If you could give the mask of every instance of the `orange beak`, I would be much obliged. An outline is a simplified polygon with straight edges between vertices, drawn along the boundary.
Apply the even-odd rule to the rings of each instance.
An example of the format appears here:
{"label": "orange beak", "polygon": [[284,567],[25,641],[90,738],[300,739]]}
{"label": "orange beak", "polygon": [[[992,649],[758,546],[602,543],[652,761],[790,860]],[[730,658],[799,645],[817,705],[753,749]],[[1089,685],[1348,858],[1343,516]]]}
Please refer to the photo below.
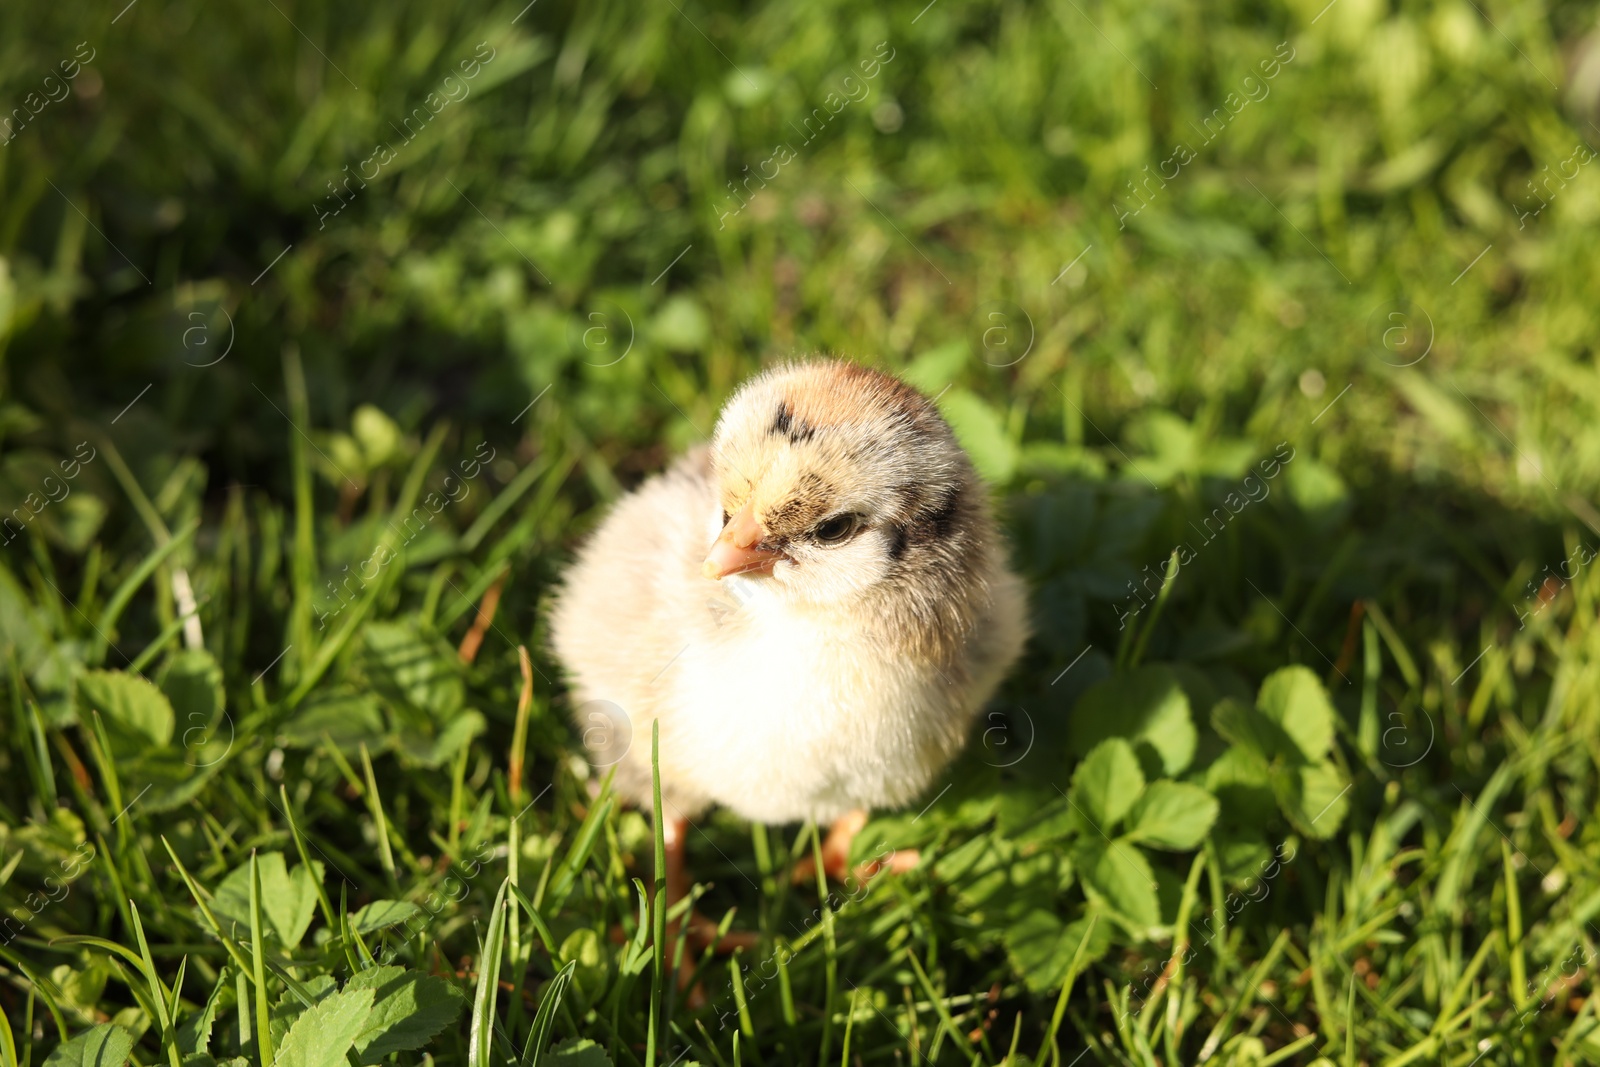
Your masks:
{"label": "orange beak", "polygon": [[707,579],[718,580],[734,574],[771,574],[774,563],[783,556],[783,552],[758,546],[769,537],[769,532],[755,519],[751,505],[747,505],[731,518],[714,544],[703,565],[702,572]]}

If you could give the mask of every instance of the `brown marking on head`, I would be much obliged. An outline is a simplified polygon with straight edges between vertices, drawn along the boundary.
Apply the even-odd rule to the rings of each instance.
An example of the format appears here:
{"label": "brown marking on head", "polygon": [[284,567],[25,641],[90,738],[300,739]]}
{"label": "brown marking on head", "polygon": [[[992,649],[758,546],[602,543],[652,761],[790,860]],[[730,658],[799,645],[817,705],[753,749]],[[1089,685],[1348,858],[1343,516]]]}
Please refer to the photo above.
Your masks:
{"label": "brown marking on head", "polygon": [[919,498],[906,512],[906,517],[892,524],[891,557],[898,562],[911,550],[941,548],[959,539],[963,518],[967,518],[972,506],[971,495],[957,485],[948,487],[934,499]]}
{"label": "brown marking on head", "polygon": [[777,537],[793,537],[808,531],[817,523],[832,513],[837,493],[827,480],[814,471],[807,470],[800,474],[792,493],[784,499],[763,509],[760,515],[761,522]]}
{"label": "brown marking on head", "polygon": [[797,423],[787,400],[779,403],[776,416],[770,430],[772,434],[785,437],[794,445],[813,439],[817,428],[802,421]]}
{"label": "brown marking on head", "polygon": [[940,420],[930,401],[907,383],[879,371],[842,361],[803,365],[807,372],[786,383],[780,419],[784,424],[783,432],[793,438],[802,433],[807,439],[822,427],[858,426],[885,420],[904,421],[918,431],[925,431]]}
{"label": "brown marking on head", "polygon": [[742,386],[720,415],[712,448],[713,470],[723,512],[734,515],[748,508],[786,559],[769,578],[794,596],[816,603],[849,600],[880,619],[882,628],[920,655],[948,664],[971,632],[976,606],[987,598],[983,578],[997,534],[988,510],[988,496],[971,463],[931,401],[909,385],[889,375],[842,361],[817,360],[773,368]]}

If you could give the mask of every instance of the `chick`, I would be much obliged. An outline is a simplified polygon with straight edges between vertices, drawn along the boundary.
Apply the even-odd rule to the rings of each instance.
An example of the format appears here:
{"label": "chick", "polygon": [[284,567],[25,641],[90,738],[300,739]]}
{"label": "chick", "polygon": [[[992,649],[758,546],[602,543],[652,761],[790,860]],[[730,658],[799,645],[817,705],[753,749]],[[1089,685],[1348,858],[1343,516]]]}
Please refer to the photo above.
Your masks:
{"label": "chick", "polygon": [[928,398],[894,377],[844,361],[822,359],[778,366],[746,382],[725,405],[708,449],[697,449],[620,501],[571,565],[552,615],[553,646],[569,675],[581,728],[595,764],[616,767],[619,791],[645,808],[652,804],[651,726],[660,722],[660,771],[672,897],[681,896],[684,823],[719,804],[747,820],[773,824],[809,819],[833,824],[824,863],[837,876],[848,858],[849,836],[865,822],[865,810],[908,806],[961,750],[974,719],[1019,655],[1027,636],[1025,595],[990,511],[988,494],[948,426]]}

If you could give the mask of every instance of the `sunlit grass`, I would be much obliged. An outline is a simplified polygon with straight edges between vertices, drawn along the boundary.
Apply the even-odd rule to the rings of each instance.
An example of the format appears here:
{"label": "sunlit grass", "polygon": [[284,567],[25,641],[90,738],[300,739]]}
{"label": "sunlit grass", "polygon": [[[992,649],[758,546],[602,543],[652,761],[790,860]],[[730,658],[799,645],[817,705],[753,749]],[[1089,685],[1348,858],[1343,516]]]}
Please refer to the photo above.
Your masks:
{"label": "sunlit grass", "polygon": [[[122,12],[35,4],[7,13],[0,100],[18,104],[86,40],[95,58],[0,149],[0,509],[0,791],[0,1067],[63,1055],[198,1067],[209,1060],[623,1064],[1127,1063],[1529,1064],[1600,1059],[1594,984],[1600,665],[1595,259],[1600,183],[1576,146],[1594,143],[1593,12],[1583,7],[1166,6],[535,5],[211,8],[182,1]],[[665,939],[659,837],[583,757],[541,614],[564,558],[606,503],[707,433],[728,390],[767,359],[837,352],[901,372],[938,401],[992,481],[1035,603],[1035,639],[962,761],[914,810],[876,816],[860,849],[920,848],[920,869],[858,885],[793,884],[815,827],[750,827],[715,813],[689,834],[698,911],[762,941],[731,959]],[[1090,803],[1084,724],[1138,711],[1138,691],[1195,731],[1187,758],[1147,733],[1106,751],[1107,780],[1220,803],[1201,841],[1129,844],[1154,888],[1109,895],[1083,861],[1101,855],[1072,798]],[[1298,664],[1329,694],[1327,747],[1308,754],[1256,736],[1278,777],[1249,778],[1242,727],[1267,678]],[[478,56],[471,87],[354,194],[344,181],[445,76]],[[675,980],[685,955],[704,1008]]]}

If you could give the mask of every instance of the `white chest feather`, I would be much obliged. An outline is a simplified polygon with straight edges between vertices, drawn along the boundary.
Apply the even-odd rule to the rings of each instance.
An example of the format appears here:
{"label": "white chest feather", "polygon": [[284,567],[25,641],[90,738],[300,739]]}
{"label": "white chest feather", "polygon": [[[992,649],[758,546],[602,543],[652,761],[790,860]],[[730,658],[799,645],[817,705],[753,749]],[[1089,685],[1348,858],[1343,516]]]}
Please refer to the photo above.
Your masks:
{"label": "white chest feather", "polygon": [[782,605],[749,582],[728,587],[744,604],[719,616],[707,635],[693,638],[662,682],[672,687],[671,748],[695,755],[687,763],[698,790],[746,818],[776,823],[804,818],[830,819],[857,807],[894,807],[912,801],[961,745],[969,712],[938,672],[867,640],[844,620]]}

